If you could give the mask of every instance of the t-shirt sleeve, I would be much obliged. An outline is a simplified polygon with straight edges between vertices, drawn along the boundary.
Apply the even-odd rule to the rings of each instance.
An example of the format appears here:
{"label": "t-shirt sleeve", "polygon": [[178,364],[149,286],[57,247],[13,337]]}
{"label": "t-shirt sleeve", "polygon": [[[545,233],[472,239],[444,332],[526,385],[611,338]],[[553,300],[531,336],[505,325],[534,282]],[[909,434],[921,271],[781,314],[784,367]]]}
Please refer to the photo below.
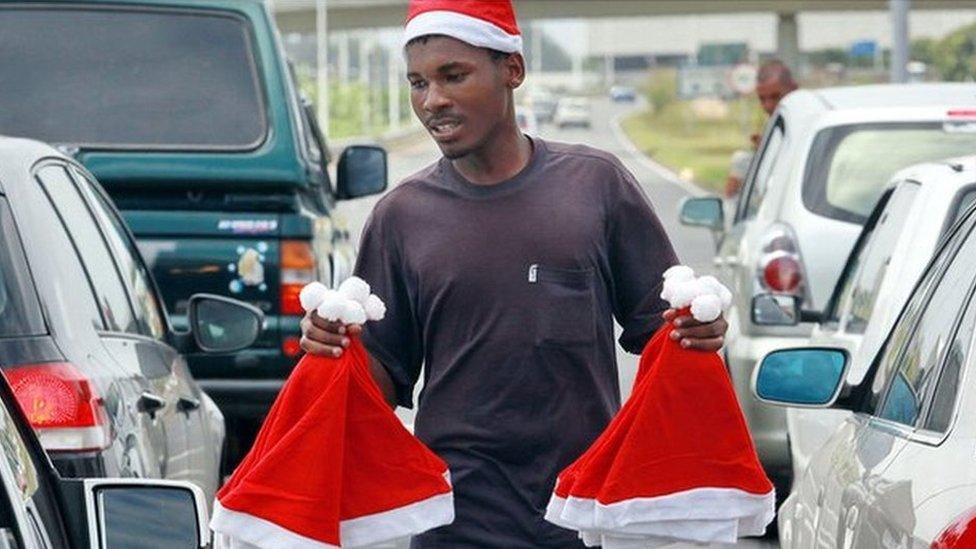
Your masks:
{"label": "t-shirt sleeve", "polygon": [[363,344],[372,356],[381,363],[390,375],[395,385],[397,404],[409,408],[413,407],[413,388],[420,375],[423,355],[421,333],[411,297],[404,268],[396,241],[390,236],[394,234],[389,218],[379,204],[370,217],[362,235],[355,274],[370,284],[374,294],[384,301],[387,309],[385,316],[381,321],[366,322],[362,335]]}
{"label": "t-shirt sleeve", "polygon": [[613,289],[612,294],[614,316],[623,328],[619,341],[622,347],[629,352],[637,354],[641,352],[646,343],[663,322],[661,315],[669,306],[660,296],[663,282],[663,272],[679,262],[662,224],[636,179],[622,165],[617,168],[617,180],[611,188],[608,210],[609,239],[608,248]]}

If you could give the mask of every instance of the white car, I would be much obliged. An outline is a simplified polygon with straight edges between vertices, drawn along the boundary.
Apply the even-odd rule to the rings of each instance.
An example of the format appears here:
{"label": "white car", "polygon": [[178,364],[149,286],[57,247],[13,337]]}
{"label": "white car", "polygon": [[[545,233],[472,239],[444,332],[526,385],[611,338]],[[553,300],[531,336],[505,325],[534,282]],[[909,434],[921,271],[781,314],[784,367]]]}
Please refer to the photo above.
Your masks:
{"label": "white car", "polygon": [[[847,383],[856,384],[863,380],[871,361],[884,341],[896,318],[944,234],[976,198],[976,156],[913,166],[897,174],[869,219],[849,258],[821,320],[814,328],[810,340],[810,346],[838,347],[846,349],[851,357]],[[812,455],[821,447],[850,413],[844,411],[791,408],[786,411],[794,478],[800,478]]]}
{"label": "white car", "polygon": [[826,306],[845,261],[863,225],[890,178],[900,169],[922,162],[969,154],[976,149],[976,134],[967,131],[972,125],[976,87],[971,84],[912,84],[830,88],[796,91],[785,97],[768,122],[758,151],[752,162],[728,229],[725,224],[720,197],[702,197],[686,200],[681,211],[682,223],[710,227],[721,239],[715,262],[719,276],[737,295],[727,315],[729,323],[725,348],[727,363],[758,452],[781,494],[786,492],[792,472],[784,409],[764,404],[751,395],[748,379],[757,361],[774,349],[807,344],[813,326],[809,321],[796,325],[784,317],[780,326],[768,326],[776,319],[764,318],[764,326],[753,319],[776,311],[754,306],[754,295],[772,293],[800,297],[804,311],[820,312]]}
{"label": "white car", "polygon": [[567,97],[559,100],[554,118],[554,123],[560,128],[572,126],[589,128],[591,125],[591,108],[589,99],[581,97]]}
{"label": "white car", "polygon": [[943,239],[860,382],[850,384],[852,357],[844,347],[808,347],[775,351],[766,356],[754,374],[755,395],[765,401],[790,406],[844,410],[852,412],[812,458],[795,489],[779,510],[778,522],[781,546],[785,549],[840,548],[911,548],[960,549],[976,547],[976,349],[974,343],[976,324],[976,210],[971,206]]}
{"label": "white car", "polygon": [[529,107],[518,105],[515,113],[518,126],[523,133],[534,136],[538,135],[539,125],[537,116],[533,109]]}

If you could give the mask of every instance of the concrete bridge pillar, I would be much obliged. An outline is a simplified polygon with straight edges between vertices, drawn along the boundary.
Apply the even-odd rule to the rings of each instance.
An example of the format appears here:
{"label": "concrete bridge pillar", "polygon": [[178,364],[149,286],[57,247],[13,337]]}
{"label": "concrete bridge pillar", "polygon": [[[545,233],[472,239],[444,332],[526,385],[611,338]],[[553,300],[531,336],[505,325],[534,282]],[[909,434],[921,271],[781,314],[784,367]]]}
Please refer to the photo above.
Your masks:
{"label": "concrete bridge pillar", "polygon": [[777,57],[785,63],[795,74],[799,74],[800,53],[799,46],[799,34],[796,13],[779,13],[777,21]]}

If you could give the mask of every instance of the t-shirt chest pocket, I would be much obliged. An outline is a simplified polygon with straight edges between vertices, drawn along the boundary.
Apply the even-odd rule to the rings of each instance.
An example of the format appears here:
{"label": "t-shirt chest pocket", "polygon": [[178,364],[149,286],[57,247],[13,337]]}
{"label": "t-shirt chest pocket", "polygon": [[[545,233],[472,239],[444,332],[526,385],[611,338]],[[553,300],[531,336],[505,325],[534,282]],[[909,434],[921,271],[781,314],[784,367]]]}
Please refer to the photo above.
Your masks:
{"label": "t-shirt chest pocket", "polygon": [[561,269],[536,264],[529,267],[528,280],[532,287],[538,312],[536,316],[537,338],[539,344],[559,345],[590,344],[595,341],[595,320],[596,312],[594,288],[594,278],[595,274],[593,269]]}

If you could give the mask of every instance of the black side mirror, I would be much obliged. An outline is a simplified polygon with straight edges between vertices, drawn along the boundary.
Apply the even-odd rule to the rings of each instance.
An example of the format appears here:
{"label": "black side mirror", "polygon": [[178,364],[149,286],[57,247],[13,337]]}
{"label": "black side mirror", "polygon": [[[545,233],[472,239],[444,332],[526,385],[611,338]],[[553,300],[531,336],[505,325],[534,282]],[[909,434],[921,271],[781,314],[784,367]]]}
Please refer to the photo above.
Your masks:
{"label": "black side mirror", "polygon": [[337,167],[337,198],[341,200],[357,198],[380,193],[386,189],[388,177],[387,172],[387,153],[382,147],[367,145],[354,145],[346,148],[341,155]]}
{"label": "black side mirror", "polygon": [[189,327],[197,347],[203,352],[214,353],[227,353],[237,351],[250,346],[256,341],[263,327],[264,315],[258,308],[243,302],[222,296],[206,294],[196,294],[190,297],[188,311]]}

